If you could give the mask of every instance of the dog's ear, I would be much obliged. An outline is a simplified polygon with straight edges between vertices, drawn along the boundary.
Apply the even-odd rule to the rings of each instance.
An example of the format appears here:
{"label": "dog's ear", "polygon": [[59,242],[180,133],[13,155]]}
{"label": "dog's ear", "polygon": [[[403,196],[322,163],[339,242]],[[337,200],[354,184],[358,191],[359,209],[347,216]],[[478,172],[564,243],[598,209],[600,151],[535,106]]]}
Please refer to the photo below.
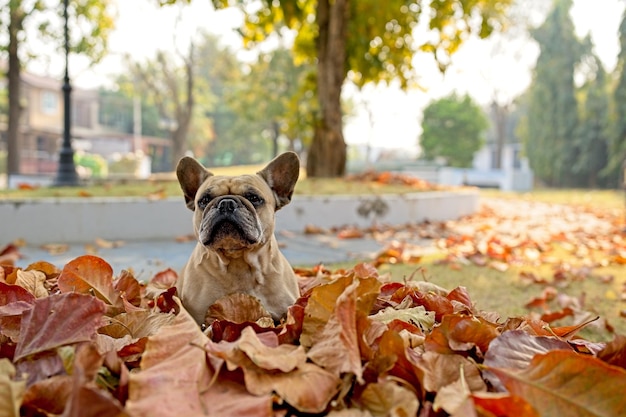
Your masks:
{"label": "dog's ear", "polygon": [[186,156],[180,159],[177,166],[176,173],[179,183],[183,192],[186,204],[189,209],[195,210],[195,205],[194,201],[198,190],[204,181],[213,174],[205,169],[198,161],[191,157]]}
{"label": "dog's ear", "polygon": [[291,200],[295,186],[299,176],[300,166],[300,162],[296,153],[292,152],[285,152],[275,158],[262,170],[256,174],[262,177],[274,192],[276,199],[276,210],[277,210],[289,203]]}

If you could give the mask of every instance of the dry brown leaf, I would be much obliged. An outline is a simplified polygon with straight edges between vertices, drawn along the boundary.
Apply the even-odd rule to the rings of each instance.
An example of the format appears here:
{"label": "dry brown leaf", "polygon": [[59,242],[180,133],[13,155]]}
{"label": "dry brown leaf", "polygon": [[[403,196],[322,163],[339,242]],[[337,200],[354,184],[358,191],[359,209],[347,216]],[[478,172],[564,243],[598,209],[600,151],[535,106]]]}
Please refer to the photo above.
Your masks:
{"label": "dry brown leaf", "polygon": [[17,270],[17,278],[15,284],[27,290],[37,298],[44,298],[49,296],[49,293],[45,286],[46,276],[43,272],[35,270],[27,271]]}

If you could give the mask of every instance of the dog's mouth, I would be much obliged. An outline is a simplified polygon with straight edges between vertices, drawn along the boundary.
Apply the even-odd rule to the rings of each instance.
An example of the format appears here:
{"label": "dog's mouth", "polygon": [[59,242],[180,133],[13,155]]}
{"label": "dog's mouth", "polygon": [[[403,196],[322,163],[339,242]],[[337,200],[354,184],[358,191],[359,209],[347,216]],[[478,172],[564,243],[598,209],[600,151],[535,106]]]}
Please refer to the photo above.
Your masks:
{"label": "dog's mouth", "polygon": [[251,244],[255,243],[238,223],[226,219],[222,219],[216,222],[208,228],[205,239],[203,239],[203,244],[206,246],[212,246],[217,242],[236,241],[239,245],[244,244]]}
{"label": "dog's mouth", "polygon": [[222,250],[226,252],[234,252],[244,250],[253,246],[258,243],[260,236],[258,229],[254,228],[233,219],[229,216],[219,216],[218,218],[208,219],[204,223],[199,235],[200,240],[204,246],[217,250]]}

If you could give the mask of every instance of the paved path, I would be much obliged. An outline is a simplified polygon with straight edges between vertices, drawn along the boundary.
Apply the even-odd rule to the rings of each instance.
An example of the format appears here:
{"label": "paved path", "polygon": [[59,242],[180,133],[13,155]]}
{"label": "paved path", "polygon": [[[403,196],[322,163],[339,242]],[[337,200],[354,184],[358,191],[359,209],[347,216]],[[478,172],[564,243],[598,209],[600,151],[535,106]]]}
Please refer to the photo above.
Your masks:
{"label": "paved path", "polygon": [[[326,264],[370,259],[394,239],[418,246],[422,249],[433,248],[434,240],[448,236],[471,236],[477,245],[496,236],[505,243],[514,244],[529,239],[533,241],[546,244],[553,240],[567,238],[570,244],[581,245],[605,243],[610,247],[614,244],[609,241],[614,234],[617,226],[616,220],[611,217],[598,216],[585,210],[564,206],[525,202],[517,200],[481,199],[483,207],[477,214],[459,220],[445,222],[445,227],[436,222],[415,227],[399,227],[385,233],[367,234],[365,238],[342,239],[335,233],[312,235],[299,232],[278,231],[277,236],[283,252],[293,266],[312,266],[322,262]],[[180,243],[173,239],[165,241],[124,242],[122,246],[114,248],[96,248],[96,254],[112,265],[115,274],[131,267],[139,279],[149,279],[156,273],[168,268],[180,271],[196,243],[191,241]],[[53,255],[38,246],[27,246],[19,250],[25,256],[16,263],[23,268],[32,262],[44,260],[61,267],[73,259],[88,252],[88,248],[82,244],[71,246],[60,255]]]}
{"label": "paved path", "polygon": [[[279,232],[277,236],[282,251],[293,266],[312,266],[322,262],[327,264],[355,260],[365,260],[371,258],[384,247],[384,242],[379,242],[371,238],[347,239],[341,239],[333,235],[307,235],[303,233]],[[137,278],[149,280],[154,274],[170,267],[177,272],[183,267],[196,243],[191,241],[181,242],[171,241],[158,241],[124,242],[121,246],[113,248],[97,248],[94,254],[102,258],[112,266],[116,275],[124,269],[132,268]],[[23,257],[16,265],[24,267],[33,262],[41,260],[50,262],[61,268],[72,259],[90,252],[93,248],[88,248],[83,244],[69,245],[63,253],[56,255],[40,247],[26,246],[19,250]]]}

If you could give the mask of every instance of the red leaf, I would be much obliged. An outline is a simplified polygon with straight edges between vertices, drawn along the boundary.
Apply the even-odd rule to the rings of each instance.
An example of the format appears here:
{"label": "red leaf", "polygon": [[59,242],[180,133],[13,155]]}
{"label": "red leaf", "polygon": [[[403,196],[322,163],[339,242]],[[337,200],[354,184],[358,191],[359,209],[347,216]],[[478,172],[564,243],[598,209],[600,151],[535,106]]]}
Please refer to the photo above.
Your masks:
{"label": "red leaf", "polygon": [[85,341],[89,341],[95,336],[97,328],[103,324],[103,316],[106,309],[104,303],[93,297],[75,293],[53,295],[35,300],[33,308],[24,312],[22,316],[20,337],[16,348],[15,361],[37,353],[42,352],[62,346]]}
{"label": "red leaf", "polygon": [[13,285],[0,282],[0,306],[4,306],[14,302],[21,301],[25,302],[32,305],[35,301],[35,296],[22,287],[17,285]]}
{"label": "red leaf", "polygon": [[356,325],[356,302],[357,297],[356,290],[359,285],[359,281],[355,280],[337,299],[335,310],[311,347],[308,353],[309,358],[317,364],[334,372],[338,375],[345,372],[353,372],[360,380],[362,373],[362,367]]}
{"label": "red leaf", "polygon": [[[272,399],[271,395],[258,396],[250,394],[243,385],[224,379],[219,379],[214,382],[209,389],[201,394],[201,400],[205,407],[203,416],[212,417],[221,417],[225,416],[234,417],[275,417],[272,407]],[[174,415],[180,415],[176,411]],[[149,417],[153,416],[148,414]]]}
{"label": "red leaf", "polygon": [[528,367],[522,371],[503,368],[487,368],[497,375],[511,394],[519,396],[528,402],[544,416],[566,416],[570,417],[583,416],[618,416],[626,414],[626,397],[623,390],[626,385],[626,370],[611,366],[596,358],[562,350],[557,350],[535,356]]}
{"label": "red leaf", "polygon": [[479,392],[471,395],[475,407],[484,414],[496,416],[534,417],[539,417],[539,415],[531,405],[521,398],[517,396],[500,393],[487,393]]}
{"label": "red leaf", "polygon": [[127,271],[122,271],[121,275],[114,283],[114,290],[126,301],[132,305],[137,307],[141,305],[142,297],[142,286],[136,279],[133,274]]}
{"label": "red leaf", "polygon": [[553,322],[569,316],[574,316],[574,312],[571,307],[567,307],[563,309],[563,310],[555,312],[545,313],[541,315],[540,320],[541,320],[547,323],[551,323]]}
{"label": "red leaf", "polygon": [[151,284],[158,288],[166,289],[173,287],[177,280],[178,276],[176,272],[170,268],[165,270],[157,273],[150,281]]}
{"label": "red leaf", "polygon": [[449,293],[446,298],[451,301],[456,301],[464,305],[470,309],[473,307],[473,302],[472,304],[471,298],[468,292],[466,287],[461,287],[456,288]]}
{"label": "red leaf", "polygon": [[113,288],[113,271],[110,265],[105,261],[98,257],[90,255],[84,255],[73,260],[65,265],[58,279],[58,284],[60,291],[66,293],[71,292],[94,295],[108,304],[113,306],[121,304],[120,294]]}
{"label": "red leaf", "polygon": [[[492,341],[485,356],[484,365],[495,368],[520,369],[525,369],[536,355],[548,352],[554,350],[565,350],[572,351],[571,345],[555,337],[534,336],[520,330],[514,330],[505,332]],[[491,374],[487,372],[484,377],[491,382],[494,386],[502,388],[499,380]]]}
{"label": "red leaf", "polygon": [[208,389],[213,373],[207,365],[205,352],[202,348],[208,340],[195,321],[185,310],[181,309],[171,325],[161,327],[156,335],[149,337],[140,365],[141,371],[130,373],[129,396],[126,406],[128,413],[133,416],[167,417],[177,415],[201,415],[205,409],[201,397],[203,392]]}
{"label": "red leaf", "polygon": [[621,367],[626,369],[626,336],[618,335],[610,342],[606,346],[598,355],[599,358],[612,365]]}
{"label": "red leaf", "polygon": [[425,349],[441,353],[453,353],[461,351],[468,351],[476,346],[483,355],[487,351],[490,342],[500,334],[495,325],[481,318],[477,317],[456,314],[444,316],[440,326],[435,327],[431,333],[427,335],[425,342]]}

